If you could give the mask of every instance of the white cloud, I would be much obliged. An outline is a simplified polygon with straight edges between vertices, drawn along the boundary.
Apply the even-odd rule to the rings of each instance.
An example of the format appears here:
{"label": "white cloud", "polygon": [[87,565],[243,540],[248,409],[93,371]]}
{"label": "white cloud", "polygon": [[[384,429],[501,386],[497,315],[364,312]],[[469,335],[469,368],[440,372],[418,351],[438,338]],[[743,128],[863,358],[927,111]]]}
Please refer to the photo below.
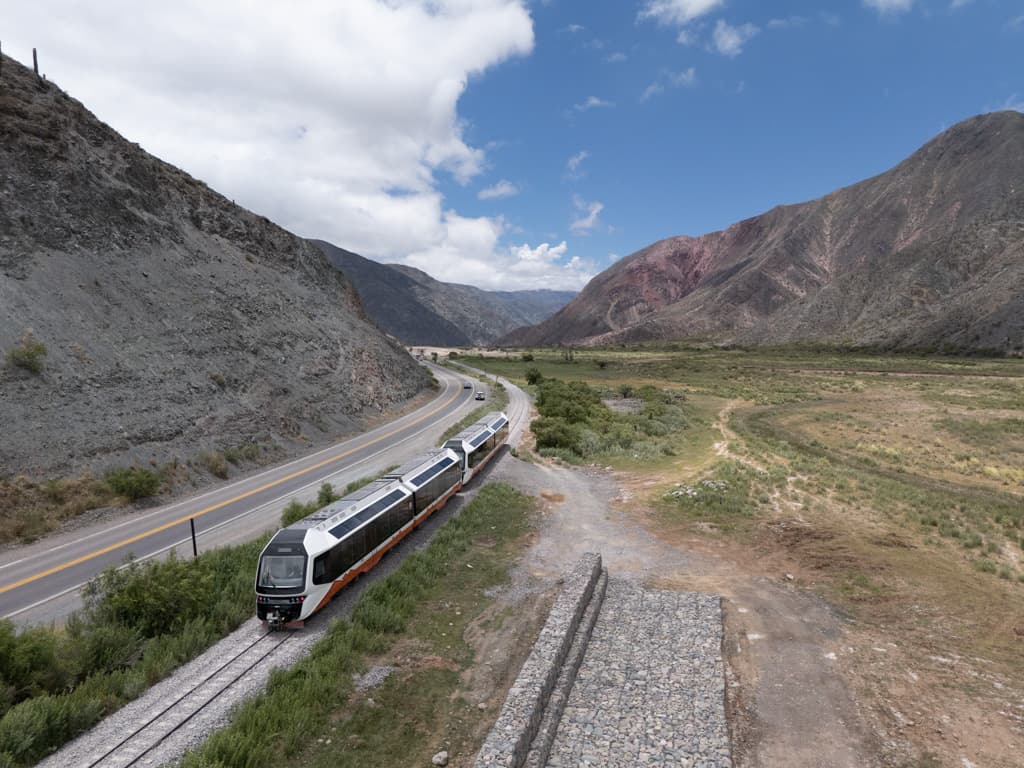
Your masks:
{"label": "white cloud", "polygon": [[793,15],[785,18],[774,18],[768,21],[767,27],[771,29],[784,29],[804,26],[808,20],[805,16]]}
{"label": "white cloud", "polygon": [[689,87],[695,85],[697,81],[696,71],[694,67],[689,67],[688,69],[680,72],[669,73],[669,82],[676,87]]}
{"label": "white cloud", "polygon": [[518,262],[527,263],[548,263],[556,261],[564,256],[567,250],[567,243],[563,240],[558,246],[552,246],[547,243],[543,243],[535,248],[531,248],[526,244],[518,246],[513,246],[509,249],[511,254]]}
{"label": "white cloud", "polygon": [[1024,28],[1024,15],[1021,15],[1010,19],[1007,23],[1007,27],[1014,29],[1020,29]]}
{"label": "white cloud", "polygon": [[191,0],[147,6],[144,14],[129,0],[87,3],[41,0],[4,7],[4,51],[25,60],[38,45],[46,74],[131,140],[209,183],[215,189],[301,235],[319,237],[372,258],[394,261],[411,254],[436,253],[458,266],[465,253],[484,261],[504,253],[496,238],[505,228],[498,218],[465,219],[442,209],[437,176],[448,172],[461,183],[469,182],[486,165],[485,151],[467,143],[456,106],[471,77],[533,49],[533,27],[526,0],[307,0],[299,8],[287,3],[262,3],[257,13],[246,0]]}
{"label": "white cloud", "polygon": [[582,103],[575,104],[573,108],[577,111],[582,112],[595,108],[609,108],[615,106],[614,102],[608,101],[595,96],[591,95]]}
{"label": "white cloud", "polygon": [[485,289],[514,290],[542,287],[557,289],[580,290],[594,275],[593,265],[577,256],[566,259],[567,243],[553,246],[546,242],[534,247],[524,244],[502,248],[499,243],[506,228],[503,219],[463,218],[451,210],[443,214],[446,235],[440,244],[408,255],[400,262],[420,269],[443,281],[474,285]]}
{"label": "white cloud", "polygon": [[569,33],[575,34],[584,30],[585,29],[582,25],[573,23],[574,24],[570,24],[566,27],[566,31],[571,32]]}
{"label": "white cloud", "polygon": [[614,52],[606,57],[606,61],[610,63],[620,63],[625,61],[629,58],[625,53],[619,52]]}
{"label": "white cloud", "polygon": [[735,27],[730,25],[720,18],[716,23],[713,33],[714,48],[720,53],[730,57],[735,57],[741,53],[745,44],[761,30],[749,22]]}
{"label": "white cloud", "polygon": [[664,92],[667,87],[677,88],[695,86],[697,82],[697,76],[695,67],[691,67],[687,69],[679,72],[666,72],[657,80],[651,83],[643,92],[640,97],[640,102],[644,102],[654,96]]}
{"label": "white cloud", "polygon": [[974,0],[952,0],[951,5],[951,9],[958,9],[966,6],[970,4]]}
{"label": "white cloud", "polygon": [[664,86],[656,81],[646,87],[639,98],[640,102],[644,102],[652,97],[661,93],[664,91]]}
{"label": "white cloud", "polygon": [[653,19],[662,24],[669,25],[684,25],[724,5],[724,0],[647,0],[639,15],[640,19]]}
{"label": "white cloud", "polygon": [[579,211],[585,214],[571,223],[570,229],[577,234],[588,234],[600,225],[599,215],[604,208],[603,203],[597,202],[587,202],[577,195],[573,199],[574,207]]}
{"label": "white cloud", "polygon": [[520,191],[518,187],[510,181],[502,179],[492,186],[481,190],[478,194],[478,198],[482,200],[508,197],[517,195]]}
{"label": "white cloud", "polygon": [[570,174],[577,174],[580,166],[591,154],[586,150],[581,150],[581,151],[571,156],[567,162],[567,169]]}
{"label": "white cloud", "polygon": [[881,14],[891,14],[909,11],[913,4],[913,0],[862,0],[864,5],[877,11]]}

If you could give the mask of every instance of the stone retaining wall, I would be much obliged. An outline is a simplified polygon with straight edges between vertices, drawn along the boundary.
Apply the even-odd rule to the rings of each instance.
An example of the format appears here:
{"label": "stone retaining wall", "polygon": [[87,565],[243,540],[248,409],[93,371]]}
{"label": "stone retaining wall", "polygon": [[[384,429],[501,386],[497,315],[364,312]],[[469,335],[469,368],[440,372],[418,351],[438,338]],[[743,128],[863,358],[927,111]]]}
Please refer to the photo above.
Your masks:
{"label": "stone retaining wall", "polygon": [[542,721],[547,703],[571,648],[582,617],[591,601],[602,572],[602,563],[600,554],[586,553],[568,576],[532,651],[507,696],[498,719],[484,743],[474,763],[475,768],[522,768]]}

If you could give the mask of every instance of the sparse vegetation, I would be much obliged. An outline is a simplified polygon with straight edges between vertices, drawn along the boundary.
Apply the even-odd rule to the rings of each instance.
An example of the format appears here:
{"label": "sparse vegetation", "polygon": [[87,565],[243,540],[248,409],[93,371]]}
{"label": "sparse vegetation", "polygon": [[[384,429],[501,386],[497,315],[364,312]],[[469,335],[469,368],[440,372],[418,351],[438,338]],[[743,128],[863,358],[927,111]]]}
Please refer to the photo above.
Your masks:
{"label": "sparse vegetation", "polygon": [[47,353],[47,346],[33,337],[32,330],[26,330],[17,345],[7,352],[7,360],[8,364],[28,371],[37,375],[42,372],[44,365],[44,359]]}
{"label": "sparse vegetation", "polygon": [[199,461],[202,466],[213,475],[221,479],[227,479],[229,470],[228,462],[224,454],[218,451],[207,451],[199,454]]}
{"label": "sparse vegetation", "polygon": [[140,467],[110,469],[105,475],[105,481],[114,492],[130,501],[134,501],[155,495],[162,484],[162,479],[159,474],[148,469]]}

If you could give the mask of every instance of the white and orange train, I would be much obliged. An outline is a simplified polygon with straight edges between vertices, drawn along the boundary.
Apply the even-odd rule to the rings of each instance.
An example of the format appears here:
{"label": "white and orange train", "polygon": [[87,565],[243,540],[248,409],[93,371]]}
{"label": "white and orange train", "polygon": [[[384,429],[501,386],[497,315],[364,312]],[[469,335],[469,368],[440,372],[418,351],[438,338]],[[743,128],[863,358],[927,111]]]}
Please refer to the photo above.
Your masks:
{"label": "white and orange train", "polygon": [[357,576],[371,569],[382,556],[473,478],[507,441],[509,430],[508,416],[494,411],[453,438],[387,475],[277,532],[260,554],[256,580],[257,616],[272,628],[299,625],[329,602],[334,595]]}

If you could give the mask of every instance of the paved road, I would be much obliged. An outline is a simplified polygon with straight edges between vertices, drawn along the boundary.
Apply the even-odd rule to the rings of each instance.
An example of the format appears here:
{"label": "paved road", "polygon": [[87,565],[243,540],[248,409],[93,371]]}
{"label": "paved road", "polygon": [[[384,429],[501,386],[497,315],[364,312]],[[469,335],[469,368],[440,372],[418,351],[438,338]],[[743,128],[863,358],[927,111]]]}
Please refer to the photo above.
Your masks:
{"label": "paved road", "polygon": [[[195,521],[199,550],[251,540],[263,532],[277,527],[282,507],[292,498],[313,499],[321,482],[331,482],[337,488],[357,478],[377,473],[389,466],[399,464],[438,442],[444,429],[478,404],[473,399],[474,388],[463,389],[466,378],[432,365],[441,386],[438,397],[426,406],[362,435],[285,464],[218,487],[192,498],[145,511],[129,510],[116,519],[55,536],[0,554],[0,617],[9,618],[22,625],[59,622],[80,605],[79,588],[107,566],[122,564],[129,555],[140,559],[161,555],[175,548],[183,556],[191,556],[190,519]],[[522,414],[525,395],[515,390],[515,410]]]}

